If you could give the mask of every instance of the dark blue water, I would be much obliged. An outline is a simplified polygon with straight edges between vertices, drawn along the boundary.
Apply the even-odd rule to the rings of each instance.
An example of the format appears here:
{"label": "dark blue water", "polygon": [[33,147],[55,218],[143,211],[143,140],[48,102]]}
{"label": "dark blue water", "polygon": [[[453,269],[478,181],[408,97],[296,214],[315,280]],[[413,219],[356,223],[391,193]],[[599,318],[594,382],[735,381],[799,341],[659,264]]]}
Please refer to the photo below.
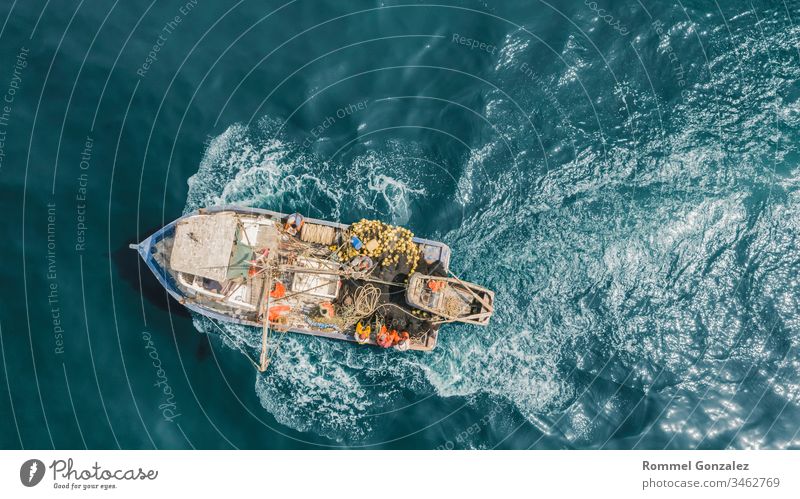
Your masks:
{"label": "dark blue water", "polygon": [[[478,2],[254,1],[230,2],[7,1],[0,8],[0,189],[2,244],[0,323],[2,448],[301,448],[328,447],[429,448],[800,448],[800,154],[800,2],[782,2]],[[497,312],[489,327],[446,326],[432,354],[384,352],[310,337],[285,335],[269,373],[258,376],[239,351],[258,352],[259,332],[195,318],[168,297],[127,246],[193,208],[236,203],[349,222],[365,217],[406,225],[419,236],[444,241],[453,249],[452,268],[462,277],[497,291]]]}

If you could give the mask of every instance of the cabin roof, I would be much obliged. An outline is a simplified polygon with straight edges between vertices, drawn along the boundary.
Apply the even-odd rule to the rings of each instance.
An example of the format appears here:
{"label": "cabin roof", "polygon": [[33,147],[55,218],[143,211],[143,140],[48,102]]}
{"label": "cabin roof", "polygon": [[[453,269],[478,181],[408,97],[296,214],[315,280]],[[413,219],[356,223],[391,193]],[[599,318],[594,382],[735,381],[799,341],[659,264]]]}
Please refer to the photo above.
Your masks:
{"label": "cabin roof", "polygon": [[236,238],[238,224],[236,215],[232,213],[216,213],[212,215],[197,215],[181,220],[177,223],[173,247],[170,258],[170,266],[173,270],[191,274],[222,282],[226,280],[233,246]]}

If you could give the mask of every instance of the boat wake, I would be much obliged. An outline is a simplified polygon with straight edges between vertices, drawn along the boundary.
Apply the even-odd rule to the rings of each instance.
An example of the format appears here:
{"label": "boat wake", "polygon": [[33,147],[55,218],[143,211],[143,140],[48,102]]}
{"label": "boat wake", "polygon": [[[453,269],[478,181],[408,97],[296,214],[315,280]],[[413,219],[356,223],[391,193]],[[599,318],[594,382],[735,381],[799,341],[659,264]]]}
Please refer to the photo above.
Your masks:
{"label": "boat wake", "polygon": [[[368,143],[336,158],[320,159],[279,134],[270,119],[250,128],[235,124],[212,142],[196,175],[191,178],[186,212],[207,205],[236,203],[348,222],[365,217],[406,224],[418,235],[446,242],[454,252],[450,267],[468,280],[479,282],[496,291],[495,316],[486,330],[453,324],[443,329],[437,349],[429,354],[396,354],[298,335],[286,335],[270,371],[256,379],[256,390],[263,406],[283,424],[350,444],[370,444],[392,414],[427,395],[500,398],[514,408],[509,418],[531,424],[559,446],[635,446],[644,436],[662,446],[678,437],[677,446],[749,446],[763,428],[739,429],[759,417],[761,401],[797,416],[798,334],[797,271],[800,210],[797,173],[784,159],[796,154],[797,98],[776,112],[775,94],[794,95],[790,87],[799,78],[797,66],[780,66],[784,80],[741,72],[763,66],[752,59],[776,47],[789,51],[795,34],[754,41],[746,36],[725,38],[736,49],[719,51],[708,85],[689,85],[678,101],[664,103],[625,81],[615,82],[589,105],[577,85],[587,64],[575,64],[577,76],[532,80],[515,61],[533,59],[535,49],[510,33],[502,48],[494,76],[504,89],[485,92],[481,113],[494,125],[494,139],[475,139],[470,153],[449,167],[411,142]],[[589,122],[596,117],[624,136],[612,143]],[[257,352],[256,333],[221,325]],[[579,62],[585,51],[569,38],[561,55]],[[778,119],[776,127],[748,127],[748,120],[769,124]],[[786,445],[764,438],[763,445]]]}
{"label": "boat wake", "polygon": [[[280,345],[268,372],[257,377],[255,388],[264,407],[280,422],[299,431],[311,431],[341,442],[368,441],[373,429],[388,415],[408,405],[408,396],[418,399],[427,395],[464,396],[484,392],[510,399],[528,415],[562,405],[570,396],[569,388],[558,376],[557,355],[530,326],[527,319],[511,321],[512,317],[532,319],[535,313],[530,301],[513,299],[520,292],[509,287],[507,279],[517,286],[525,286],[525,280],[515,280],[515,262],[502,254],[517,237],[510,227],[500,233],[485,233],[498,208],[462,221],[461,227],[443,233],[456,256],[455,268],[498,287],[500,316],[488,331],[452,324],[443,331],[439,348],[428,355],[388,352],[288,333],[276,339]],[[205,206],[240,204],[291,212],[297,211],[329,219],[389,218],[393,223],[408,223],[417,207],[433,210],[439,202],[427,196],[441,181],[440,168],[434,161],[420,161],[418,150],[393,142],[378,153],[369,151],[352,159],[348,166],[322,162],[292,146],[288,140],[268,136],[275,124],[264,120],[255,130],[235,124],[211,142],[197,174],[191,177],[186,212]],[[223,339],[228,346],[257,354],[260,349],[260,330],[219,322],[228,337]],[[195,326],[203,332],[214,333],[217,329],[205,317],[196,317]],[[437,232],[419,234],[430,238],[443,237]],[[484,263],[487,250],[490,254],[491,265]],[[432,187],[425,186],[425,179],[433,179]]]}

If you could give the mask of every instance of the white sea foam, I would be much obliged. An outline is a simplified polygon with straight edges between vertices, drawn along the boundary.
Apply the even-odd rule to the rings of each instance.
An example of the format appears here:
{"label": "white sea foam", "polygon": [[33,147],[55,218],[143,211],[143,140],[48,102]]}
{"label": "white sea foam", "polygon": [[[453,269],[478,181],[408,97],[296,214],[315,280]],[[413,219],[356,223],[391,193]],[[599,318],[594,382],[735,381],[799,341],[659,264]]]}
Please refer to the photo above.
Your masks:
{"label": "white sea foam", "polygon": [[[638,396],[661,393],[667,410],[652,431],[682,432],[688,414],[718,423],[708,438],[733,431],[750,417],[737,386],[749,375],[763,379],[763,390],[748,401],[752,408],[763,394],[794,406],[800,399],[800,365],[798,252],[800,209],[796,193],[797,173],[780,162],[795,150],[790,145],[798,107],[785,93],[782,109],[775,109],[775,87],[785,89],[786,82],[739,73],[741,67],[762,68],[755,58],[776,48],[790,50],[798,32],[790,30],[779,38],[731,40],[733,47],[710,61],[710,79],[699,78],[667,112],[664,103],[624,80],[593,102],[601,115],[606,101],[614,114],[601,119],[631,135],[610,144],[586,117],[573,123],[555,107],[567,99],[582,71],[583,49],[570,40],[564,49],[578,71],[553,76],[540,69],[534,82],[518,70],[519,58],[534,49],[519,33],[509,35],[500,50],[495,72],[526,115],[498,91],[487,91],[485,113],[503,135],[477,141],[454,177],[466,212],[461,226],[444,229],[440,236],[454,249],[452,267],[463,277],[496,290],[496,315],[487,329],[454,325],[443,328],[438,349],[428,355],[395,355],[319,339],[287,335],[270,372],[255,382],[263,406],[285,425],[347,442],[366,441],[383,422],[377,414],[394,411],[405,402],[401,390],[450,396],[486,394],[507,401],[546,435],[562,434],[573,445],[603,444],[602,420],[612,432],[631,415]],[[421,215],[416,206],[436,206],[439,172],[426,163],[408,159],[425,153],[398,143],[378,145],[326,163],[300,151],[283,137],[266,138],[236,125],[214,140],[190,186],[188,209],[229,202],[306,211],[306,202],[326,218],[354,219],[363,216],[413,224]],[[543,143],[546,152],[562,159],[545,170],[532,127],[543,102],[552,108],[541,127],[558,134],[556,144]],[[570,116],[594,116],[594,110],[583,99],[570,105]],[[258,343],[248,332],[225,325],[242,344],[257,350]],[[670,33],[675,46],[691,33],[692,25],[680,24]],[[767,136],[747,134],[776,118],[783,124]],[[733,166],[730,151],[719,145],[735,134],[740,141]],[[783,62],[776,70],[796,82],[798,69]],[[705,435],[691,428],[681,437],[699,444]],[[575,136],[581,139],[569,154],[556,155]],[[739,437],[739,446],[754,445],[754,435],[746,432]],[[745,181],[764,190],[753,194],[740,186]],[[558,101],[542,93],[553,82]],[[709,372],[719,377],[708,397]]]}
{"label": "white sea foam", "polygon": [[[394,142],[381,154],[369,152],[354,157],[348,165],[324,163],[299,150],[278,136],[269,135],[276,128],[271,121],[262,121],[255,130],[234,124],[211,142],[196,174],[189,179],[189,191],[186,211],[221,204],[240,204],[281,210],[320,211],[325,218],[336,219],[344,212],[404,223],[411,217],[414,202],[428,195],[424,181],[438,179],[438,172],[424,173],[410,166],[419,163],[414,158],[419,151],[404,150]],[[415,386],[424,393],[419,368],[407,360],[316,338],[287,335],[276,338],[280,345],[268,372],[257,377],[255,388],[263,406],[281,423],[301,431],[310,431],[338,441],[359,441],[368,437],[377,415],[395,410],[397,391]],[[260,347],[260,334],[257,329],[223,323],[214,323],[203,317],[195,317],[194,324],[199,331],[220,335],[224,344],[257,358]],[[404,380],[400,386],[394,380]]]}

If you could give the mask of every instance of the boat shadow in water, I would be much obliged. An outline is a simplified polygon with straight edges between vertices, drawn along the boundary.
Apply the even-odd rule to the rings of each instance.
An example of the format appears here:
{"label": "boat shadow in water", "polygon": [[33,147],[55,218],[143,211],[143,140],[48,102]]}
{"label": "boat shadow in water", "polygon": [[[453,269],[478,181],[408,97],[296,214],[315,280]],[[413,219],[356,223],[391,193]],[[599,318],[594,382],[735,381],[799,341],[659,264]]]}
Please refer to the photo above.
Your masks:
{"label": "boat shadow in water", "polygon": [[[149,269],[142,262],[137,252],[129,248],[128,244],[138,244],[136,240],[131,240],[122,247],[112,252],[112,259],[119,273],[120,278],[134,289],[140,290],[145,300],[159,309],[181,317],[191,319],[191,313],[171,297]],[[173,302],[168,304],[169,299]]]}
{"label": "boat shadow in water", "polygon": [[[129,244],[137,244],[136,240],[132,239],[113,252],[111,257],[121,279],[135,290],[139,290],[146,301],[161,311],[186,319],[191,322],[192,316],[189,310],[181,305],[170,296],[148,268],[142,263],[138,253],[129,248]],[[194,328],[185,328],[179,327],[174,330],[176,335],[185,337],[178,340],[186,345],[196,344],[195,355],[198,360],[203,360],[210,357],[212,348],[209,342],[208,335],[197,335]]]}

